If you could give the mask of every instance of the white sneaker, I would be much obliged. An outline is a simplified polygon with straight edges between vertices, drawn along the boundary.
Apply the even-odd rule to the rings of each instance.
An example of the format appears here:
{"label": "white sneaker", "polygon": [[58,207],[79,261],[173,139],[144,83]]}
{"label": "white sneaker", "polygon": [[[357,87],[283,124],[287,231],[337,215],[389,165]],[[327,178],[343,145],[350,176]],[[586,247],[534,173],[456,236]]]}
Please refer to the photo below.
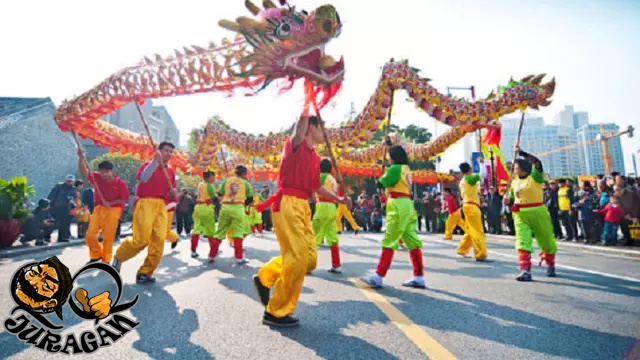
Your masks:
{"label": "white sneaker", "polygon": [[199,257],[199,254],[196,252],[192,252],[191,257],[195,259]]}
{"label": "white sneaker", "polygon": [[245,264],[249,262],[249,260],[245,258],[241,258],[243,259],[236,259],[236,263],[237,265],[241,265]]}
{"label": "white sneaker", "polygon": [[328,272],[336,274],[340,274],[342,273],[341,268],[342,267],[331,267],[328,271]]}
{"label": "white sneaker", "polygon": [[381,288],[382,286],[382,277],[374,273],[373,273],[360,277],[362,278],[360,279],[373,288]]}

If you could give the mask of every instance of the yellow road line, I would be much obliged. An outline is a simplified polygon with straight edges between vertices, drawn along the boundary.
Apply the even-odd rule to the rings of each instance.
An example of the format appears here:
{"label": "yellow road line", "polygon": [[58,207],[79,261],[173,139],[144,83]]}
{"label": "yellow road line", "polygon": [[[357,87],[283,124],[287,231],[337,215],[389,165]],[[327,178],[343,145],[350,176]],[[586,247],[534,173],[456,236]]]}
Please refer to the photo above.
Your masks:
{"label": "yellow road line", "polygon": [[426,355],[433,360],[454,360],[457,358],[452,354],[438,342],[393,305],[384,297],[369,287],[359,279],[355,278],[348,279],[357,286],[369,300],[375,304],[391,321],[395,325]]}

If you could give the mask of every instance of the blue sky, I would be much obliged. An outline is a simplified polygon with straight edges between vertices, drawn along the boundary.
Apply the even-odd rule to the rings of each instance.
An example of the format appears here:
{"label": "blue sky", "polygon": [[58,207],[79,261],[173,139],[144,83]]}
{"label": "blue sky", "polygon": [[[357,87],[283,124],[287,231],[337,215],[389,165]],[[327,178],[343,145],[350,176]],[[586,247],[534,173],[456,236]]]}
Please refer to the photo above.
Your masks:
{"label": "blue sky", "polygon": [[[359,112],[376,87],[382,65],[390,58],[407,58],[444,93],[447,86],[476,86],[478,96],[484,96],[498,85],[506,83],[512,74],[516,79],[532,73],[545,73],[556,77],[558,84],[553,104],[539,113],[548,120],[568,103],[574,105],[576,111],[588,111],[592,122],[616,122],[621,126],[640,125],[634,103],[640,104],[640,71],[636,68],[640,61],[640,0],[568,0],[510,1],[434,0],[358,1],[337,0],[332,2],[338,10],[344,23],[343,34],[326,48],[329,54],[346,57],[346,76],[342,92],[336,97],[334,106],[322,114],[327,120],[336,124],[343,120],[353,101]],[[157,53],[164,55],[185,45],[203,45],[233,35],[217,26],[218,19],[249,15],[241,0],[215,1],[184,0],[179,2],[141,0],[93,2],[70,0],[47,1],[37,0],[29,2],[8,2],[0,15],[0,47],[3,53],[0,71],[0,96],[50,97],[57,103],[89,89],[119,69],[137,62],[144,56]],[[238,96],[227,99],[222,93],[164,99],[157,102],[167,106],[181,131],[183,144],[188,131],[204,123],[210,115],[219,114],[237,129],[254,133],[276,131],[291,125],[301,109],[302,93],[299,87],[280,97],[272,88],[255,97]],[[442,133],[445,127],[423,113],[415,111],[412,103],[397,101],[392,121],[402,126],[414,123]],[[454,166],[463,159],[461,146],[454,146],[444,157],[443,170]],[[631,171],[631,152],[639,149],[640,140],[623,138],[626,168]],[[307,9],[322,5],[326,1],[302,0],[291,4]]]}

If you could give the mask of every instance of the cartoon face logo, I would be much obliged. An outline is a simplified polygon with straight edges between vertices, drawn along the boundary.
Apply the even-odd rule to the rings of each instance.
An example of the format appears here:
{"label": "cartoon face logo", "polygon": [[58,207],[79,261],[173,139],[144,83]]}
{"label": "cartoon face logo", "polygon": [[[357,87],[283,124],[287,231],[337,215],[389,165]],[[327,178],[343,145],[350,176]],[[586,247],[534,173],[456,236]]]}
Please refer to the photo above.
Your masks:
{"label": "cartoon face logo", "polygon": [[239,184],[235,181],[234,181],[230,183],[229,187],[230,197],[232,201],[236,199],[235,198],[238,192],[239,188]]}
{"label": "cartoon face logo", "polygon": [[62,309],[72,289],[73,284],[71,275],[69,269],[55,256],[39,262],[28,264],[19,270],[14,276],[11,283],[11,288],[12,294],[16,303],[33,311],[43,313],[55,312],[60,319],[62,319]]}

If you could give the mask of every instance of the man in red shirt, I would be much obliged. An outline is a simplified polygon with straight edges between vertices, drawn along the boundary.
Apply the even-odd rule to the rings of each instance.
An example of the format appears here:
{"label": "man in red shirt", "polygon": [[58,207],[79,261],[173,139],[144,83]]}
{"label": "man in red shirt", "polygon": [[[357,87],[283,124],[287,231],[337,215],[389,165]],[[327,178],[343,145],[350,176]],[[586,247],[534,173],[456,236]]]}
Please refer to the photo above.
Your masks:
{"label": "man in red shirt", "polygon": [[[273,203],[273,225],[275,234],[280,246],[281,255],[272,259],[260,268],[253,280],[260,300],[266,308],[263,318],[263,325],[290,327],[298,325],[298,320],[293,316],[302,287],[305,275],[315,269],[317,262],[317,251],[311,221],[311,212],[308,200],[315,193],[322,197],[341,203],[346,203],[345,199],[337,196],[320,185],[320,159],[313,146],[323,140],[319,119],[315,116],[307,117],[303,116],[297,122],[293,136],[286,141],[283,151],[278,178],[278,193],[255,208],[261,212]],[[270,290],[273,286],[273,293],[270,298]]]}
{"label": "man in red shirt", "polygon": [[[78,166],[81,174],[96,188],[95,201],[96,205],[90,219],[89,226],[85,236],[85,242],[89,249],[89,253],[90,263],[101,261],[109,263],[112,259],[113,249],[113,244],[116,234],[121,213],[124,205],[129,198],[129,194],[127,184],[113,173],[113,164],[108,161],[101,162],[98,166],[98,172],[92,172],[86,165],[86,160],[84,152],[80,149],[78,152],[79,158]],[[103,241],[101,245],[98,240],[98,233],[102,232]]]}
{"label": "man in red shirt", "polygon": [[[159,144],[155,159],[144,163],[139,169],[136,176],[138,183],[136,191],[137,199],[133,214],[133,236],[124,240],[117,251],[112,266],[119,271],[122,263],[132,258],[148,246],[148,253],[143,264],[138,271],[136,278],[138,284],[152,283],[156,280],[151,276],[157,268],[163,255],[164,242],[167,237],[167,227],[168,217],[166,205],[167,197],[173,198],[177,197],[175,173],[167,164],[171,159],[175,146],[169,142],[164,141]],[[168,174],[169,180],[165,174],[165,169]],[[161,168],[163,163],[165,168]]]}

